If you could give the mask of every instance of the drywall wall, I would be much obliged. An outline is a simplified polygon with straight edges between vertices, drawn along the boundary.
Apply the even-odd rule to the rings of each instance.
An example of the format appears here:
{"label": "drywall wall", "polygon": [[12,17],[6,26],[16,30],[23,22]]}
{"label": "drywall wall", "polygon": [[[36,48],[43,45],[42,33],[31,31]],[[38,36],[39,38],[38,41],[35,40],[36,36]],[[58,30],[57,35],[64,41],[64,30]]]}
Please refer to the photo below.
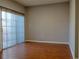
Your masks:
{"label": "drywall wall", "polygon": [[69,43],[71,50],[73,58],[75,58],[75,21],[76,23],[75,16],[75,0],[70,0],[70,17],[69,30]]}
{"label": "drywall wall", "polygon": [[26,40],[30,40],[42,41],[46,41],[61,42],[68,42],[68,30],[69,26],[68,28],[69,24],[69,16],[68,18],[69,14],[68,16],[69,12],[68,14],[69,10],[69,4],[67,3],[59,3],[57,4],[48,5],[40,6],[30,7],[28,13],[27,19],[29,20],[29,39]]}
{"label": "drywall wall", "polygon": [[13,1],[9,0],[0,0],[0,6],[2,6],[16,11],[21,12],[19,13],[24,13],[25,11],[24,7],[21,5]]}
{"label": "drywall wall", "polygon": [[78,57],[79,57],[78,53],[79,55],[79,50],[78,52],[79,48],[79,0],[76,0],[76,29],[77,37],[76,35],[77,38],[75,43],[76,43],[75,47],[76,45],[75,51],[76,49],[76,59],[79,59]]}
{"label": "drywall wall", "polygon": [[2,33],[1,22],[1,7],[0,10],[0,51],[2,47]]}
{"label": "drywall wall", "polygon": [[30,37],[29,32],[29,17],[30,19],[29,12],[29,8],[28,7],[24,9],[26,10],[25,13],[25,39],[28,40],[29,40]]}

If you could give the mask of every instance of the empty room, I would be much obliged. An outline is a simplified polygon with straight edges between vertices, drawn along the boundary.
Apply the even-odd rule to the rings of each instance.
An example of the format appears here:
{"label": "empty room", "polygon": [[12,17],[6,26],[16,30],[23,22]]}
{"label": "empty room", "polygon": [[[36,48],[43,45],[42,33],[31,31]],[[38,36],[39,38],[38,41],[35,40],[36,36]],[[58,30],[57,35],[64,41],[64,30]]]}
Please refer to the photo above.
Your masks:
{"label": "empty room", "polygon": [[78,58],[78,47],[77,42],[78,37],[77,28],[76,13],[76,1],[74,0],[0,0],[0,59],[73,59]]}

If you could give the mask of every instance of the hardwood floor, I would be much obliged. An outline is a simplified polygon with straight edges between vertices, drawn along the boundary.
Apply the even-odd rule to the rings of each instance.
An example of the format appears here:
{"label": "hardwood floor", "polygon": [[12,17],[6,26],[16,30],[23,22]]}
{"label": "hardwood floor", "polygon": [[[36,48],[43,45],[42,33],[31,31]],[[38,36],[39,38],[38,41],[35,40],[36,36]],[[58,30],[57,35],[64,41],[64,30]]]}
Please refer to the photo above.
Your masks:
{"label": "hardwood floor", "polygon": [[0,54],[0,59],[72,59],[69,47],[68,46],[68,45],[57,44],[53,44],[39,43],[25,43],[23,44],[17,45],[11,48],[9,48],[5,50],[1,53]]}

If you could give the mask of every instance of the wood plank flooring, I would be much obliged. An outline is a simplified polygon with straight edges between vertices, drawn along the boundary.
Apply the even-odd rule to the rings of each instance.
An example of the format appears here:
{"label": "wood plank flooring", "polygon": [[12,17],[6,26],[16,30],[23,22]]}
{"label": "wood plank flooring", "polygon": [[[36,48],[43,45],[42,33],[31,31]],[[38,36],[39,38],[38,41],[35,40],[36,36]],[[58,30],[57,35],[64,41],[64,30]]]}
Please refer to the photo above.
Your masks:
{"label": "wood plank flooring", "polygon": [[4,51],[0,53],[0,59],[72,59],[69,47],[68,46],[68,45],[57,44],[53,44],[39,43],[34,43],[30,42],[32,43],[25,43],[17,45],[11,48],[9,48],[5,50],[2,50]]}

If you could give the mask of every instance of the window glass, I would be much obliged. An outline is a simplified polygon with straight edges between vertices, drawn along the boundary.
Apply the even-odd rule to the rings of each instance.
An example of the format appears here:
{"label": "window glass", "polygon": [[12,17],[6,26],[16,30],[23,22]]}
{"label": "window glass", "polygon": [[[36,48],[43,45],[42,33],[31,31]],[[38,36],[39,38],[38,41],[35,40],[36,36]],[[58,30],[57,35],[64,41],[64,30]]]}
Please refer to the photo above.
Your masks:
{"label": "window glass", "polygon": [[6,16],[6,12],[4,11],[2,11],[2,25],[3,27],[6,26],[6,20],[7,22]]}
{"label": "window glass", "polygon": [[2,22],[3,36],[3,48],[7,48],[12,46],[18,43],[20,43],[24,42],[24,16],[16,13],[12,11],[5,9],[6,10],[2,9]]}

